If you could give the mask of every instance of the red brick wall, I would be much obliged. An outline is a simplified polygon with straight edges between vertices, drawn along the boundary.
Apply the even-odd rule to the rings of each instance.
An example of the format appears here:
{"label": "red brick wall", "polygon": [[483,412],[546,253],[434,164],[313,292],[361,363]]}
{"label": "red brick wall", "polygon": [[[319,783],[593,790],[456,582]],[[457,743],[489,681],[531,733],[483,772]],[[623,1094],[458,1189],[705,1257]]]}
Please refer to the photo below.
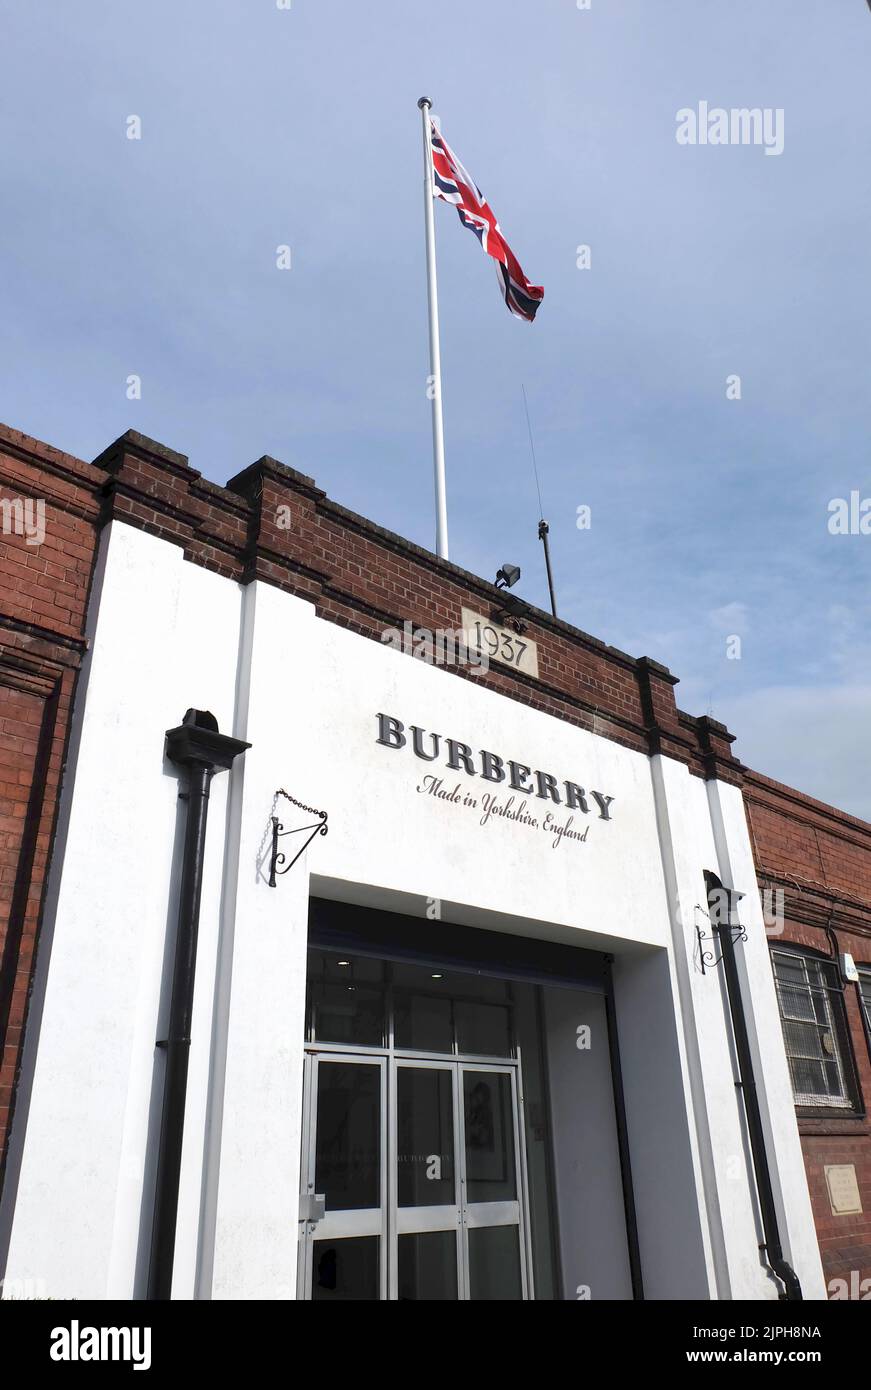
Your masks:
{"label": "red brick wall", "polygon": [[[44,513],[4,511],[0,542],[0,886],[0,1179],[5,1158],[49,857],[76,678],[84,651],[84,621],[100,512],[98,488],[103,479],[97,470],[20,434],[0,427],[0,498],[43,503]],[[44,526],[44,540],[38,542],[40,521]],[[23,520],[30,521],[29,529],[16,529]]]}
{"label": "red brick wall", "polygon": [[[871,826],[757,774],[745,772],[744,791],[761,886],[783,892],[784,918],[782,934],[771,936],[770,945],[793,944],[828,957],[848,951],[857,963],[871,966]],[[868,1279],[864,1294],[871,1294],[871,1124],[865,1114],[818,1118],[799,1115],[799,1129],[826,1280],[845,1279],[848,1288]],[[856,984],[846,984],[845,1000],[851,1043],[864,1108],[871,1104],[871,1062]],[[823,1169],[829,1164],[854,1164],[863,1208],[859,1215],[833,1215]]]}

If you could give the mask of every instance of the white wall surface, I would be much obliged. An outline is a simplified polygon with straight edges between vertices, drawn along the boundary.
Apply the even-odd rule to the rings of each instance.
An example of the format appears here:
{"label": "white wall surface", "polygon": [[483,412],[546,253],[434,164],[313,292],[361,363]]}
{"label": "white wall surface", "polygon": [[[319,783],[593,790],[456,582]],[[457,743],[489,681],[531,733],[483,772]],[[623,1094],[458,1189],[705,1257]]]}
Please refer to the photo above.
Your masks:
{"label": "white wall surface", "polygon": [[[82,735],[63,863],[55,865],[58,904],[29,1116],[19,1106],[13,1140],[23,1150],[7,1274],[44,1279],[52,1297],[129,1297],[142,1290],[160,1077],[154,1046],[166,992],[167,928],[174,929],[177,778],[162,760],[163,734],[191,705],[212,710],[222,730],[250,741],[252,749],[212,783],[174,1285],[177,1297],[291,1297],[295,1283],[301,1072],[309,873],[366,892],[405,894],[424,913],[428,899],[443,899],[521,932],[533,920],[539,933],[614,952],[618,1015],[646,1284],[652,1297],[772,1297],[776,1292],[758,1262],[754,1208],[717,972],[701,977],[693,962],[693,903],[703,901],[702,872],[728,857],[746,892],[755,882],[741,795],[717,791],[715,837],[704,783],[667,759],[650,759],[317,618],[311,605],[264,584],[241,587],[184,561],[180,549],[115,521],[104,538],[105,572],[86,696],[76,713]],[[613,796],[610,821],[575,811],[574,829],[589,825],[586,843],[565,842],[505,819],[480,824],[482,793],[506,796],[506,788],[412,755],[411,723]],[[767,1071],[766,1112],[776,1153],[788,1170],[780,1186],[791,1248],[813,1288],[815,1242],[763,936],[748,951],[750,1002],[765,1015],[754,1035]],[[329,813],[329,828],[274,891],[266,885],[264,847],[278,787]],[[416,791],[428,774],[480,801],[477,808],[440,801]],[[404,722],[409,743],[398,752],[377,744],[379,711]],[[299,814],[284,801],[275,809],[289,827]],[[527,811],[541,820],[549,805],[531,796]]]}
{"label": "white wall surface", "polygon": [[[704,784],[684,767],[658,756],[650,764],[661,817],[661,844],[672,907],[672,969],[681,1002],[681,1050],[688,1093],[692,1096],[694,1166],[701,1207],[707,1212],[707,1258],[711,1296],[721,1299],[742,1298],[769,1299],[778,1297],[779,1285],[771,1279],[758,1250],[761,1234],[753,1186],[750,1152],[731,1045],[731,1031],[723,970],[713,962],[720,953],[708,919],[704,869],[716,870],[717,860]],[[702,950],[711,958],[703,967]],[[701,948],[696,928],[703,932]]]}
{"label": "white wall surface", "polygon": [[[164,731],[180,723],[188,706],[210,708],[225,731],[232,724],[241,588],[183,560],[181,549],[114,522],[106,541],[106,563],[84,707],[77,710],[81,734],[39,1043],[7,1269],[39,1281],[52,1298],[130,1298],[143,1272],[136,1267],[150,1122],[154,1125],[154,1073],[163,1060],[154,1047],[166,1009],[167,930],[174,931],[178,776],[163,757]],[[219,830],[224,816],[227,778],[213,779],[203,892],[182,1181],[186,1202],[198,1175],[209,1030],[223,846]]]}
{"label": "white wall surface", "polygon": [[[272,810],[288,828],[312,820],[273,794],[279,786],[307,801],[309,788],[301,788],[295,767],[292,736],[296,703],[309,679],[299,650],[294,675],[273,674],[274,651],[287,641],[281,609],[274,611],[275,591],[259,584],[250,586],[245,640],[251,670],[243,673],[246,739],[253,745],[234,774],[239,784],[238,878],[234,903],[228,903],[223,959],[228,997],[217,1014],[216,1035],[226,1034],[225,1078],[215,1066],[215,1153],[208,1177],[214,1191],[214,1237],[206,1222],[197,1295],[221,1298],[292,1298],[295,1294],[308,904],[308,854],[270,890],[265,856]],[[296,837],[281,841],[284,852]]]}
{"label": "white wall surface", "polygon": [[739,917],[748,939],[736,949],[736,961],[741,985],[766,1144],[770,1157],[771,1176],[784,1256],[798,1274],[805,1299],[827,1299],[827,1293],[815,1231],[782,1034],[765,924],[742,795],[737,788],[721,783],[709,783],[707,791],[719,864],[719,874],[724,885],[746,894],[739,906]]}
{"label": "white wall surface", "polygon": [[[251,724],[249,738],[269,739],[277,770],[287,768],[304,800],[330,809],[331,834],[316,848],[317,873],[446,900],[629,940],[664,945],[667,926],[647,758],[375,642],[314,618],[311,607],[272,589],[264,595],[263,618],[269,610],[272,644],[253,678],[263,693],[263,731]],[[498,818],[480,826],[482,794],[507,795],[506,788],[414,757],[410,744],[398,751],[377,744],[379,712],[516,760],[614,796],[610,821],[574,812],[574,827],[589,826],[587,844],[565,843],[553,850],[551,835]],[[430,773],[478,799],[478,811],[443,803],[415,790]],[[549,803],[530,797],[529,813],[543,819]],[[563,820],[566,808],[549,806]],[[299,680],[305,650],[305,678]]]}
{"label": "white wall surface", "polygon": [[[548,988],[543,992],[554,1164],[564,1297],[570,1301],[580,1296],[594,1300],[632,1300],[632,1292],[621,1181],[604,996],[587,991]],[[578,1027],[588,1027],[587,1046],[578,1049]]]}

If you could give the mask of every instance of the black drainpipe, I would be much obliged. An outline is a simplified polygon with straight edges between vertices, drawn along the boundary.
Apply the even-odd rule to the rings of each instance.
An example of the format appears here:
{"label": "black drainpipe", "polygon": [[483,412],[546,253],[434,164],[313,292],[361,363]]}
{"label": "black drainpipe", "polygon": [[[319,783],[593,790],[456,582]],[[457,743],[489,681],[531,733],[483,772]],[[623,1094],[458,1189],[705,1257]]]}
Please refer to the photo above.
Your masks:
{"label": "black drainpipe", "polygon": [[605,955],[606,988],[605,1004],[618,1148],[631,1284],[634,1300],[644,1301],[643,1276],[631,1164],[627,1119],[620,1057],[612,967],[614,956]]}
{"label": "black drainpipe", "polygon": [[[705,871],[705,877],[710,920],[719,942],[724,969],[739,1072],[739,1085],[743,1098],[763,1227],[766,1256],[770,1268],[784,1286],[786,1300],[791,1301],[804,1301],[799,1278],[783,1255],[764,1134],[736,960],[732,930],[733,904],[740,895],[726,889],[715,874]],[[728,903],[724,921],[723,904]]]}
{"label": "black drainpipe", "polygon": [[171,1296],[188,1069],[204,850],[211,777],[217,772],[229,769],[236,756],[251,745],[219,733],[215,717],[209,711],[188,710],[181,725],[166,732],[166,755],[169,761],[188,770],[188,787],[178,795],[188,802],[181,876],[168,1031],[166,1039],[156,1044],[165,1050],[166,1059],[147,1294],[148,1300],[166,1300]]}

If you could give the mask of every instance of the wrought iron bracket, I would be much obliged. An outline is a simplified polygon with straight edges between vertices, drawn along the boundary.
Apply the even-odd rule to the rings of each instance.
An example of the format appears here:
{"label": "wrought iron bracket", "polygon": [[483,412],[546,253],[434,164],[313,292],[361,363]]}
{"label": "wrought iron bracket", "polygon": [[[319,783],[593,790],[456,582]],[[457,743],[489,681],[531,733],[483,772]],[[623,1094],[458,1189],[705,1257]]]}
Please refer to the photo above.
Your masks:
{"label": "wrought iron bracket", "polygon": [[[317,817],[315,822],[298,827],[287,829],[275,814],[271,815],[272,843],[270,859],[269,887],[276,888],[276,875],[288,873],[317,834],[326,835],[328,831],[327,821],[328,813],[307,806],[293,797],[283,789],[277,789],[274,800],[282,796],[305,813]],[[286,863],[286,855],[279,849],[279,840],[289,835],[301,834],[307,831],[310,832],[304,842],[290,861]]]}
{"label": "wrought iron bracket", "polygon": [[[701,973],[706,975],[706,966],[715,967],[719,965],[723,959],[722,954],[717,955],[713,950],[705,948],[705,941],[712,942],[716,939],[713,930],[709,934],[705,934],[696,914],[695,927],[699,953]],[[747,942],[747,929],[740,924],[730,924],[729,929],[732,935],[733,943]],[[699,904],[695,904],[695,914],[701,913],[711,923],[710,915]]]}

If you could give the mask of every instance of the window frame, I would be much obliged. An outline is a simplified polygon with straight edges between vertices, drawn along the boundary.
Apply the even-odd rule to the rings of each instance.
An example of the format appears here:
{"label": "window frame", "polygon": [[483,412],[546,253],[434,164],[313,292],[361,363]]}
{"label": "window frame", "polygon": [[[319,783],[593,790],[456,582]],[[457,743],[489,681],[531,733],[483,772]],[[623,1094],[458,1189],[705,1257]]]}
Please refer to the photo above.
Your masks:
{"label": "window frame", "polygon": [[857,963],[857,968],[859,976],[858,988],[860,1008],[863,1015],[864,1031],[869,1053],[871,1057],[871,964]]}
{"label": "window frame", "polygon": [[[772,968],[784,1047],[789,1069],[793,1102],[799,1117],[835,1120],[864,1117],[864,1109],[843,985],[838,974],[837,961],[786,942],[771,949]],[[829,1086],[829,1073],[825,1063],[830,1060],[835,1064],[840,1091],[837,1096],[830,1090],[820,1093],[797,1090],[793,1063],[818,1063],[822,1080]],[[831,1058],[792,1051],[786,1028],[790,1023],[816,1027],[820,1040],[820,1055],[826,1051],[821,1040],[825,1031],[832,1040]],[[801,964],[803,983],[790,982],[778,973],[778,958],[785,958],[790,965]],[[809,1006],[809,1015],[801,1016],[789,1011],[788,994],[790,990],[801,991]]]}

